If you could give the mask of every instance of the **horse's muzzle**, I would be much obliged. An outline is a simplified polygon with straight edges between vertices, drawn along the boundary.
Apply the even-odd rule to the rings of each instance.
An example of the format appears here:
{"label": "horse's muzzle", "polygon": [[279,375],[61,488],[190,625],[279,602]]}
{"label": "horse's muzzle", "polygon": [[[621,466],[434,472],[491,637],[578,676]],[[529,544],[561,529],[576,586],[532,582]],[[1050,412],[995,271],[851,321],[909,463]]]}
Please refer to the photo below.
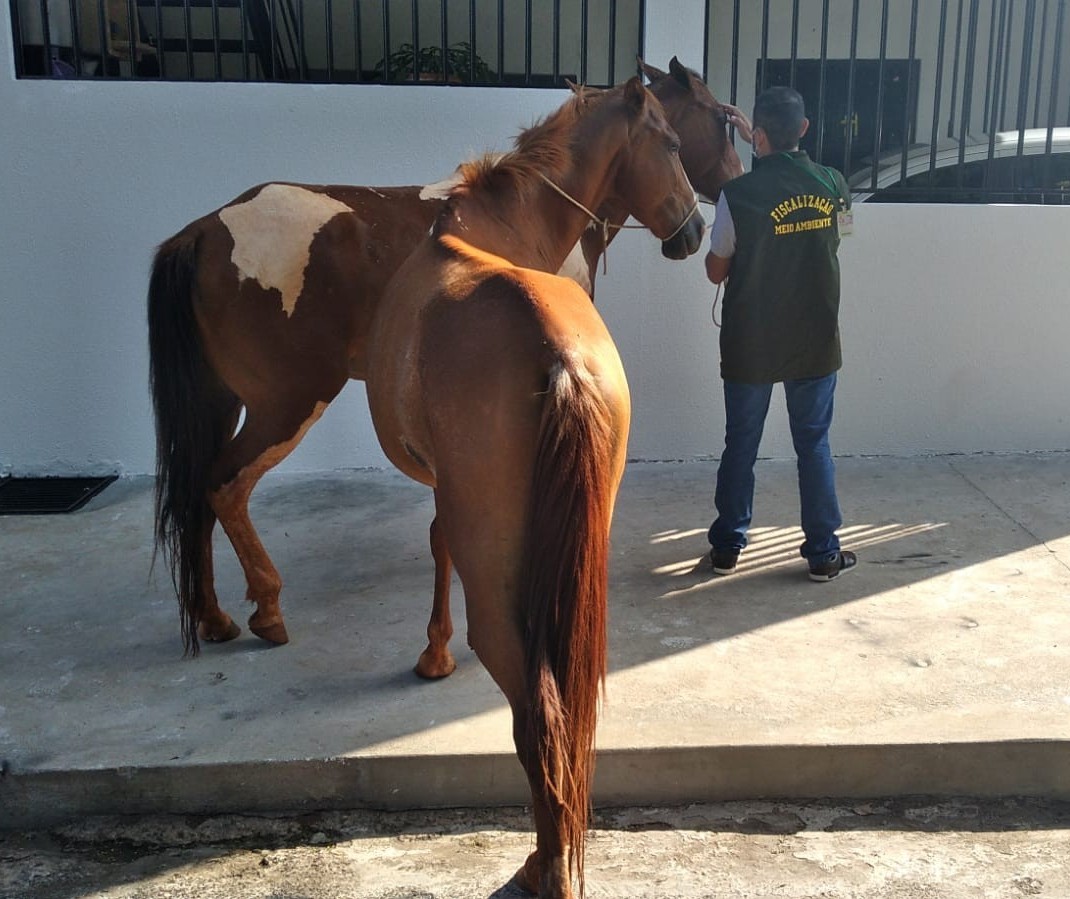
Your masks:
{"label": "horse's muzzle", "polygon": [[668,259],[681,260],[696,252],[700,247],[705,229],[705,223],[700,213],[696,210],[689,217],[682,227],[670,238],[662,242],[662,254]]}

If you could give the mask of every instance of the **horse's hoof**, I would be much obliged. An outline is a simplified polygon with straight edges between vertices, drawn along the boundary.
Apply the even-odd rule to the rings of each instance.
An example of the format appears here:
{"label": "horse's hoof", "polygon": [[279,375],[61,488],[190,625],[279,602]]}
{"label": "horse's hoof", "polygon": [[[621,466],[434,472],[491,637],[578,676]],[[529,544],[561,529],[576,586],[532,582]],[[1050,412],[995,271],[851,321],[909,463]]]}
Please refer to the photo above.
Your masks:
{"label": "horse's hoof", "polygon": [[268,642],[277,645],[283,645],[289,642],[289,638],[284,623],[280,621],[264,626],[255,625],[250,618],[250,629],[254,634]]}
{"label": "horse's hoof", "polygon": [[518,888],[528,893],[537,895],[539,891],[539,877],[537,852],[532,852],[528,857],[523,865],[513,876],[511,883]]}
{"label": "horse's hoof", "polygon": [[228,616],[224,616],[225,621],[221,623],[210,623],[203,621],[198,625],[198,634],[201,639],[210,642],[226,642],[237,638],[241,632],[241,628]]}
{"label": "horse's hoof", "polygon": [[456,667],[456,663],[451,653],[447,650],[443,653],[432,653],[426,649],[421,655],[414,669],[415,673],[422,678],[431,680],[444,678],[452,674]]}

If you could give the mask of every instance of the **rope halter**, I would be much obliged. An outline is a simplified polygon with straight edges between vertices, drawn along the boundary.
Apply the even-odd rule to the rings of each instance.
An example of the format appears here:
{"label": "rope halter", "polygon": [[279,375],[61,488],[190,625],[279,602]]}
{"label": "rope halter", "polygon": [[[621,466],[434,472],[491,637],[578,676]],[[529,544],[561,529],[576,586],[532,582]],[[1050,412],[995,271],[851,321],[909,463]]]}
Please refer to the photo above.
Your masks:
{"label": "rope halter", "polygon": [[[601,227],[603,240],[603,274],[607,274],[607,251],[609,239],[609,232],[611,228],[619,230],[628,229],[647,229],[646,225],[640,224],[632,225],[611,223],[608,218],[601,219],[594,213],[543,174],[538,172],[540,179],[567,201],[586,214],[591,222]],[[689,222],[698,210],[699,201],[697,194],[688,213],[670,236],[664,239],[663,243],[673,240]]]}

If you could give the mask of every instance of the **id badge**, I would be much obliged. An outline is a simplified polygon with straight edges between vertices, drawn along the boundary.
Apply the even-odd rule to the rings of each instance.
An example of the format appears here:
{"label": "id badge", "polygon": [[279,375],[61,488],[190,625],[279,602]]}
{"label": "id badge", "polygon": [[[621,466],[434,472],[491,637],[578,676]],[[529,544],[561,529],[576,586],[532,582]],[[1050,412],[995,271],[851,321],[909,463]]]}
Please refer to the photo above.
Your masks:
{"label": "id badge", "polygon": [[840,236],[846,236],[851,234],[853,230],[853,210],[842,210],[837,213],[838,221],[838,228]]}

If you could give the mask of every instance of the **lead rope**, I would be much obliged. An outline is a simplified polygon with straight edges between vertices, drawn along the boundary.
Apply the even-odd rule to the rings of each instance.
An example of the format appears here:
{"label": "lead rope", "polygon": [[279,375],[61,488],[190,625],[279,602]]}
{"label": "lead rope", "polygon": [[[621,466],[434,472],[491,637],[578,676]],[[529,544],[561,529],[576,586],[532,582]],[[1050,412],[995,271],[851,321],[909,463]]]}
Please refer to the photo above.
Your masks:
{"label": "lead rope", "polygon": [[[566,192],[543,174],[538,172],[540,178],[550,187],[561,196],[586,214],[591,222],[601,227],[603,240],[602,256],[603,260],[603,276],[607,275],[608,269],[607,253],[610,227],[618,230],[629,229],[646,229],[646,225],[638,224],[634,225],[622,224],[618,225],[611,222],[606,218],[601,220],[585,206]],[[696,196],[694,204],[677,229],[667,238],[663,242],[670,241],[677,236],[698,210],[699,201]]]}
{"label": "lead rope", "polygon": [[[717,308],[721,295],[723,284],[723,282],[717,284],[712,309],[712,317],[714,325],[719,329],[721,328],[721,323],[718,319],[717,314]],[[700,200],[708,205],[716,206],[716,203],[706,199]]]}
{"label": "lead rope", "polygon": [[713,322],[719,330],[721,327],[721,323],[718,319],[717,314],[717,308],[721,293],[722,288],[722,284],[718,282],[716,289],[715,296],[712,308],[712,316]]}

